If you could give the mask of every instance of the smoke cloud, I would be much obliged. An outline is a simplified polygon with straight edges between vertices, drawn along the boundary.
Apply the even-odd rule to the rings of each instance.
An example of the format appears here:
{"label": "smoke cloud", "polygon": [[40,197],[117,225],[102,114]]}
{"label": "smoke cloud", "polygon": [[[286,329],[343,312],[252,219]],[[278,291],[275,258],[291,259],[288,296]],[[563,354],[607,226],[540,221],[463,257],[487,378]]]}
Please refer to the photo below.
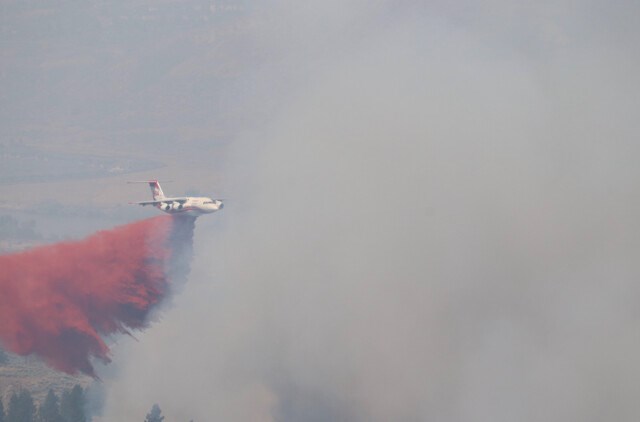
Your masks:
{"label": "smoke cloud", "polygon": [[155,402],[170,421],[443,421],[448,422],[637,421],[640,414],[640,344],[638,340],[640,284],[640,197],[639,192],[640,2],[460,0],[186,1],[116,1],[103,4],[71,1],[64,9],[37,10],[34,2],[11,2],[32,11],[26,24],[6,13],[3,47],[3,133],[39,137],[44,146],[55,135],[84,150],[84,139],[100,139],[104,151],[166,156],[165,176],[224,192],[226,212],[200,219],[189,283],[157,329],[142,332],[139,344],[125,336],[115,347],[109,374],[100,373],[107,393],[103,421],[140,421]]}
{"label": "smoke cloud", "polygon": [[264,127],[254,133],[240,130],[225,159],[225,189],[233,197],[224,214],[202,222],[190,285],[159,330],[148,330],[143,343],[129,346],[118,379],[108,381],[107,420],[122,420],[143,414],[155,401],[174,420],[289,421],[459,421],[634,420],[640,412],[636,393],[640,385],[637,332],[638,264],[638,126],[633,99],[638,97],[638,29],[631,23],[638,5],[583,7],[572,2],[544,2],[520,8],[508,2],[318,2],[299,5],[275,0],[255,19],[268,21],[252,33],[271,60],[260,69],[266,87],[247,107],[275,104]]}
{"label": "smoke cloud", "polygon": [[0,340],[4,348],[21,355],[37,354],[56,369],[72,374],[80,372],[95,377],[92,357],[106,363],[110,362],[110,349],[103,337],[142,328],[148,324],[150,314],[169,291],[171,282],[184,276],[188,271],[188,262],[195,218],[160,216],[99,232],[81,241],[57,243],[10,255],[0,256],[0,291]]}

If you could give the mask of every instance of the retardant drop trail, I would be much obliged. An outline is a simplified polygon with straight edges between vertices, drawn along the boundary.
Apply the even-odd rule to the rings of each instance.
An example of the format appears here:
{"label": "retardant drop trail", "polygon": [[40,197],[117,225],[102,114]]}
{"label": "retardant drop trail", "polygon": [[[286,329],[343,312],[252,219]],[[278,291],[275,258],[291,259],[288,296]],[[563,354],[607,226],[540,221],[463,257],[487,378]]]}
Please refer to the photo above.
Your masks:
{"label": "retardant drop trail", "polygon": [[37,354],[56,369],[72,374],[80,372],[96,377],[90,358],[96,358],[106,363],[110,362],[109,349],[102,336],[144,328],[148,323],[149,312],[169,293],[170,282],[185,277],[189,269],[194,224],[195,218],[161,216],[99,232],[81,241],[56,243],[15,254],[0,256],[0,343],[5,348],[19,355]]}

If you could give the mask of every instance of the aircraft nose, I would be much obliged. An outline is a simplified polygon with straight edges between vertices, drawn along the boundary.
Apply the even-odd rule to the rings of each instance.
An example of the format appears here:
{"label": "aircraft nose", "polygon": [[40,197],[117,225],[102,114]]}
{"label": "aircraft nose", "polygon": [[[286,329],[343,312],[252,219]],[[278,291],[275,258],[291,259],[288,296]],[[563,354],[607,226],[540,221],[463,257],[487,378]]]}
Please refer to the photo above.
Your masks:
{"label": "aircraft nose", "polygon": [[223,209],[224,207],[224,205],[221,201],[218,208],[219,209]]}

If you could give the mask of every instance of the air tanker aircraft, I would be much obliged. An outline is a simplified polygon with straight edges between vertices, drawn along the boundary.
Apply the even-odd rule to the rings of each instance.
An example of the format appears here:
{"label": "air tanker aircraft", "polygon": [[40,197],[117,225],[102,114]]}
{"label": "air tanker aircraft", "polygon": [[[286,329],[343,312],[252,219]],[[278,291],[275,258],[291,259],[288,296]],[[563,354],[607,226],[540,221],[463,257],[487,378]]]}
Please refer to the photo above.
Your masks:
{"label": "air tanker aircraft", "polygon": [[144,206],[148,205],[152,205],[165,212],[171,214],[180,214],[194,216],[216,212],[224,207],[222,201],[218,199],[213,199],[206,197],[166,197],[163,192],[157,179],[147,181],[135,181],[127,183],[148,183],[151,189],[153,200],[151,201],[132,202],[131,204],[136,204]]}

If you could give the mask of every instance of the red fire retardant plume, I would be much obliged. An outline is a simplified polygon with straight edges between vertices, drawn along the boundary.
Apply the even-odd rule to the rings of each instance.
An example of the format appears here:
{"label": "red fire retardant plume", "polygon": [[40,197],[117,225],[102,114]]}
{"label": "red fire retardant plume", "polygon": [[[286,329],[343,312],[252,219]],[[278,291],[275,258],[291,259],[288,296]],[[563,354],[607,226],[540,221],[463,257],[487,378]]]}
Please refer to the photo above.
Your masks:
{"label": "red fire retardant plume", "polygon": [[37,354],[56,369],[72,374],[80,372],[96,377],[90,358],[96,358],[106,363],[110,362],[109,349],[102,336],[143,328],[146,324],[148,315],[153,306],[159,303],[168,289],[169,277],[168,267],[175,247],[175,230],[178,222],[170,216],[161,216],[99,232],[81,241],[63,242],[9,255],[0,256],[0,342],[3,347],[19,355]]}

